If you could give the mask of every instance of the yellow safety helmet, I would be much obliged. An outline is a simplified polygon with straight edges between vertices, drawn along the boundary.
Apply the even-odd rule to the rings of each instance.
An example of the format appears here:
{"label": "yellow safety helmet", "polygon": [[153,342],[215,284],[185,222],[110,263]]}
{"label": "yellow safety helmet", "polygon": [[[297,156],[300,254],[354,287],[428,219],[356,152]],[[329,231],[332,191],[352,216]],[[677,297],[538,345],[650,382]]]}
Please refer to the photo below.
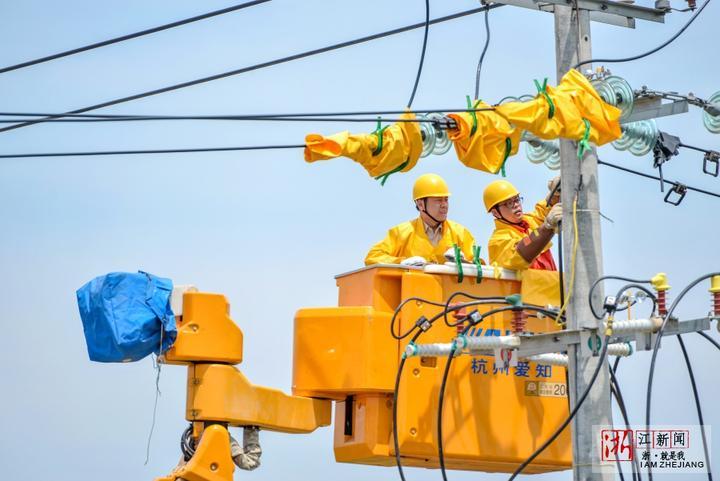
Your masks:
{"label": "yellow safety helmet", "polygon": [[447,197],[451,195],[448,187],[445,181],[438,174],[423,174],[415,182],[413,188],[413,200],[415,201],[423,198],[434,197]]}
{"label": "yellow safety helmet", "polygon": [[483,195],[484,205],[488,213],[489,211],[498,204],[520,194],[513,184],[505,180],[497,180],[490,183],[485,189]]}

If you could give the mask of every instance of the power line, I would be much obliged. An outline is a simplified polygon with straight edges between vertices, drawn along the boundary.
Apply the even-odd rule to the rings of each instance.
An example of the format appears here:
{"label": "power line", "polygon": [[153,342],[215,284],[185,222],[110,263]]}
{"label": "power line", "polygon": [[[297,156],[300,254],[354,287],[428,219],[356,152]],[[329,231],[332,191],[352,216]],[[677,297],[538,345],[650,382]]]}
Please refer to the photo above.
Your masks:
{"label": "power line", "polygon": [[486,39],[478,64],[476,71],[475,94],[474,99],[478,99],[479,95],[479,91],[481,72],[483,63],[490,41],[489,11],[489,9],[485,11],[484,17],[486,33]]}
{"label": "power line", "polygon": [[610,163],[598,159],[598,165],[605,165],[616,169],[647,178],[652,179],[666,183],[675,186],[682,186],[689,190],[720,198],[720,194],[708,191],[676,182],[671,181],[655,176]]}
{"label": "power line", "polygon": [[103,151],[71,152],[41,153],[17,154],[6,154],[0,155],[0,159],[23,158],[60,157],[85,156],[96,156],[129,155],[159,154],[182,153],[217,152],[239,151],[260,150],[289,149],[304,148],[305,144],[298,144],[294,145],[269,145],[228,147],[206,148],[170,149],[146,150]]}
{"label": "power line", "polygon": [[681,35],[694,21],[710,2],[710,0],[706,0],[700,8],[693,15],[684,26],[669,39],[653,49],[643,53],[629,57],[614,59],[591,59],[579,62],[572,68],[576,69],[581,66],[590,63],[622,63],[637,60],[650,55],[662,49],[671,43]]}
{"label": "power line", "polygon": [[[405,110],[310,113],[264,114],[253,114],[197,115],[147,115],[125,114],[76,114],[0,112],[0,116],[11,117],[56,117],[43,122],[98,122],[107,121],[118,122],[166,120],[226,120],[259,121],[322,121],[377,122],[378,116],[408,113],[421,114],[435,112],[439,113],[452,112],[478,112],[495,110],[494,108],[458,109],[453,108],[449,109]],[[419,118],[413,119],[395,119],[379,118],[386,122],[436,122],[432,120]],[[0,123],[8,123],[34,120],[22,118],[23,119],[0,119]],[[364,115],[374,116],[370,118],[344,118],[335,116],[362,116]]]}
{"label": "power line", "polygon": [[77,48],[9,66],[0,68],[0,74],[47,62],[57,59],[65,57],[136,38],[169,29],[206,19],[232,12],[263,3],[269,2],[271,0],[254,0],[249,2],[244,3],[218,10],[148,29],[129,34]]}
{"label": "power line", "polygon": [[[100,103],[71,111],[58,115],[24,122],[1,128],[0,133],[40,123],[57,118],[63,117],[69,114],[78,114],[172,91],[224,78],[237,75],[288,62],[351,46],[423,27],[427,24],[423,22],[382,32],[316,49],[311,50],[300,53],[213,75],[125,97]],[[431,25],[452,20],[502,6],[502,4],[495,4],[481,7],[438,18],[430,21]]]}
{"label": "power line", "polygon": [[407,104],[407,108],[411,108],[418,86],[424,62],[426,51],[429,30],[430,20],[430,9],[429,0],[425,0],[426,14],[424,36],[421,53],[418,69],[415,80],[411,95]]}

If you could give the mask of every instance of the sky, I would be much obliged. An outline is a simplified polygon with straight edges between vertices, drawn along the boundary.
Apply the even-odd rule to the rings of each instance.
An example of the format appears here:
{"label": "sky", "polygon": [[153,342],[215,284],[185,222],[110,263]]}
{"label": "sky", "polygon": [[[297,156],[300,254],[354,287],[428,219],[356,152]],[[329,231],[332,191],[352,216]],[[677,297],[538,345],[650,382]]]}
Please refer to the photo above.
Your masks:
{"label": "sky", "polygon": [[[135,156],[0,159],[0,324],[0,357],[7,367],[0,409],[5,415],[0,446],[6,476],[11,479],[148,479],[169,473],[179,458],[178,440],[185,427],[185,368],[165,365],[149,462],[144,464],[155,393],[155,374],[150,358],[131,364],[101,364],[88,361],[74,290],[99,274],[140,269],[228,297],[234,319],[245,333],[243,372],[254,383],[290,391],[293,315],[301,307],[337,305],[334,275],[360,267],[368,247],[381,238],[389,227],[416,216],[410,198],[411,184],[421,173],[434,172],[445,177],[453,193],[449,217],[466,225],[485,246],[493,225],[482,209],[481,191],[494,176],[465,168],[452,153],[424,158],[410,173],[392,176],[383,188],[348,158],[307,165],[300,150]],[[0,75],[2,111],[60,112],[233,69],[424,20],[424,2],[405,0],[273,2],[52,62]],[[411,92],[422,42],[422,30],[415,31],[106,109],[102,113],[143,114],[220,114],[403,109]],[[657,182],[599,167],[602,230],[604,273],[646,278],[658,272],[668,273],[673,295],[698,276],[720,268],[716,214],[720,199],[690,192],[678,208],[665,204]],[[0,33],[0,65],[5,66],[232,5],[231,1],[133,0],[107,2],[31,0],[4,4]],[[372,130],[372,125],[315,123],[187,122],[44,124],[0,134],[0,153],[180,148],[302,143],[306,134]],[[534,93],[533,79],[556,81],[552,15],[506,6],[490,12],[491,43],[484,63],[480,97],[492,102],[508,95]],[[674,44],[647,59],[609,67],[633,85],[708,97],[720,88],[714,41],[720,8],[715,2]],[[485,37],[481,14],[431,27],[425,63],[414,106],[419,109],[461,109],[474,87],[476,66]],[[246,479],[390,480],[398,477],[395,469],[334,463],[331,427],[306,436],[262,433],[263,466],[255,472],[235,474]],[[687,374],[676,340],[667,339],[658,359],[652,417],[661,423],[697,423]],[[638,21],[635,30],[593,23],[593,52],[598,57],[622,57],[653,48],[682,26],[689,14],[671,13],[664,25]],[[715,369],[720,353],[698,335],[686,336],[708,425],[720,420],[712,402],[719,394]],[[638,353],[622,363],[618,375],[633,423],[642,420],[650,354]],[[527,202],[545,196],[546,182],[556,173],[527,161],[522,151],[507,162],[508,178],[522,190]],[[702,154],[685,150],[664,167],[665,178],[720,192],[720,180],[702,173]],[[686,144],[719,149],[718,136],[705,131],[698,108],[659,122],[660,129],[681,137]],[[682,320],[704,316],[709,308],[708,283],[701,284],[677,308]],[[600,159],[652,173],[652,156],[635,157],[606,146],[599,149]],[[476,1],[431,2],[432,18],[476,7]],[[452,472],[452,479],[507,479],[507,475]],[[439,479],[439,472],[409,469],[408,479]],[[542,481],[570,480],[569,472],[535,476]],[[720,466],[720,447],[711,456]]]}

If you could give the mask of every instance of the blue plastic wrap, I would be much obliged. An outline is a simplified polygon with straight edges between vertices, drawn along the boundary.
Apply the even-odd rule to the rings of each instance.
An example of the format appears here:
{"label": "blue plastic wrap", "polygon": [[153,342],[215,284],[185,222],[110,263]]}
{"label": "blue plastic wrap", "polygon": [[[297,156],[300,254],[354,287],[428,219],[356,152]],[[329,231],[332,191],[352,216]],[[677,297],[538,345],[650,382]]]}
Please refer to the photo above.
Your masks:
{"label": "blue plastic wrap", "polygon": [[140,360],[153,352],[157,354],[164,352],[172,345],[176,338],[177,332],[174,315],[170,306],[170,298],[173,286],[171,280],[154,276],[140,270],[137,274],[117,272],[95,278],[77,290],[77,299],[83,326],[89,356],[92,361],[105,362],[127,362]]}

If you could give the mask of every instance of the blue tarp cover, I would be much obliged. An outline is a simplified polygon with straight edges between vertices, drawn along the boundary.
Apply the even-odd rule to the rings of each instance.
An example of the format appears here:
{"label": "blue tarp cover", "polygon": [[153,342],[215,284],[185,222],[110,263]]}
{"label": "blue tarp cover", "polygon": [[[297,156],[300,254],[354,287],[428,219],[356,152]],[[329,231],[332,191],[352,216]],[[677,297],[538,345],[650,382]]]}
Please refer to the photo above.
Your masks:
{"label": "blue tarp cover", "polygon": [[95,278],[76,291],[77,298],[90,360],[101,362],[126,362],[139,360],[154,352],[158,354],[167,350],[175,341],[177,333],[174,315],[170,306],[170,297],[173,286],[171,279],[157,277],[145,272],[133,273],[116,272]]}

